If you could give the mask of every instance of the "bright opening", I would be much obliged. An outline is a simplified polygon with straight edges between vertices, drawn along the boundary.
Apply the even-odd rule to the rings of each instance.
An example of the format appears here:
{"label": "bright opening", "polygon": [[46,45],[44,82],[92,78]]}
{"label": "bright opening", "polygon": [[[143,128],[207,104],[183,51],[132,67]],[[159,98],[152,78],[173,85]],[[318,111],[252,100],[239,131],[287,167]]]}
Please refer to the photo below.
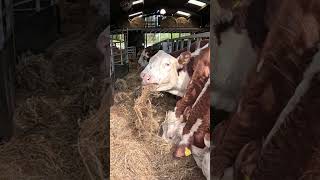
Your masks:
{"label": "bright opening", "polygon": [[129,17],[138,16],[136,15],[141,15],[143,13],[141,12],[136,12],[138,13],[130,14]]}
{"label": "bright opening", "polygon": [[161,15],[167,14],[166,13],[165,9],[161,9],[160,12]]}
{"label": "bright opening", "polygon": [[132,5],[137,5],[135,4],[143,3],[145,1],[143,0],[136,0],[138,1],[133,1]]}
{"label": "bright opening", "polygon": [[206,6],[206,3],[196,0],[189,0],[188,3],[202,7]]}
{"label": "bright opening", "polygon": [[180,15],[187,16],[187,17],[192,16],[190,15],[192,14],[181,11],[177,11],[176,13]]}

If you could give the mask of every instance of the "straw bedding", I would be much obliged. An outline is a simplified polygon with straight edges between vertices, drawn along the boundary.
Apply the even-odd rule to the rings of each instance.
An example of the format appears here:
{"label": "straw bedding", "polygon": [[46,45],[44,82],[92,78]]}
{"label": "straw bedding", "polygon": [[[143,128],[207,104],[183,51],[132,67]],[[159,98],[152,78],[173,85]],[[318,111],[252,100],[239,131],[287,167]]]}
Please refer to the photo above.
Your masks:
{"label": "straw bedding", "polygon": [[81,124],[87,119],[94,114],[100,105],[100,103],[105,84],[99,73],[99,64],[94,42],[88,34],[77,34],[67,38],[59,40],[49,48],[47,53],[36,55],[29,53],[22,55],[16,70],[16,107],[14,120],[16,123],[16,131],[15,135],[10,142],[0,146],[0,179],[89,179],[89,175],[79,151],[78,141]]}
{"label": "straw bedding", "polygon": [[192,157],[179,160],[172,159],[171,145],[167,143],[158,136],[158,132],[161,124],[164,120],[166,111],[174,108],[176,100],[171,96],[165,93],[161,93],[153,92],[154,86],[141,87],[137,85],[141,84],[138,72],[132,70],[125,78],[116,82],[115,87],[127,87],[116,90],[114,96],[114,104],[111,108],[110,115],[110,161],[111,179],[204,179],[200,169],[196,165]]}

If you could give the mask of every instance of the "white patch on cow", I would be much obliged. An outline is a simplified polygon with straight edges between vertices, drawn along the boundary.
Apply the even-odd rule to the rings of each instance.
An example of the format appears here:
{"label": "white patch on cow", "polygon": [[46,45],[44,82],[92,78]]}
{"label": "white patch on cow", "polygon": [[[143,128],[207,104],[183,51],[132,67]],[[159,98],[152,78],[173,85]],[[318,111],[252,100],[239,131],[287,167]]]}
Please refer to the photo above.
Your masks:
{"label": "white patch on cow", "polygon": [[294,94],[290,99],[288,103],[279,116],[279,117],[272,129],[269,133],[264,143],[263,147],[265,147],[270,141],[273,136],[280,130],[280,126],[286,123],[285,121],[288,115],[294,110],[296,106],[300,101],[302,96],[306,93],[309,88],[311,81],[315,74],[316,73],[320,72],[320,52],[319,52],[314,56],[313,60],[307,69],[304,73],[304,77],[303,79],[296,89]]}
{"label": "white patch on cow", "polygon": [[148,61],[145,59],[149,58],[148,54],[146,53],[146,49],[144,49],[141,54],[139,58],[138,62],[142,67],[146,67],[148,65]]}
{"label": "white patch on cow", "polygon": [[176,143],[180,141],[182,137],[182,132],[185,125],[185,123],[182,123],[182,117],[178,118],[176,118],[175,113],[175,111],[169,111],[166,113],[166,117],[165,120],[162,124],[161,126],[163,131],[162,138],[166,140],[167,142]]}
{"label": "white patch on cow", "polygon": [[187,71],[180,71],[178,75],[178,80],[176,86],[172,88],[173,89],[166,91],[174,95],[176,95],[180,97],[184,96],[184,95],[186,92],[188,84],[190,80],[190,77]]}
{"label": "white patch on cow", "polygon": [[201,168],[203,173],[207,180],[210,180],[210,153],[209,151],[205,153],[202,161],[202,165]]}
{"label": "white patch on cow", "polygon": [[157,91],[164,91],[182,97],[185,93],[188,84],[190,80],[190,78],[187,72],[183,71],[182,71],[178,73],[179,68],[178,64],[179,64],[177,59],[162,50],[159,50],[152,58],[151,56],[149,63],[141,73],[142,76],[142,74],[146,74],[151,77],[151,81],[144,84],[157,84],[158,86]]}
{"label": "white patch on cow", "polygon": [[196,163],[199,168],[202,168],[202,164],[203,158],[206,152],[209,151],[208,148],[204,147],[206,148],[200,148],[193,145],[191,147],[192,154],[194,159]]}
{"label": "white patch on cow", "polygon": [[197,119],[196,123],[194,124],[193,125],[189,133],[182,136],[182,139],[179,144],[181,145],[184,144],[189,144],[189,140],[198,129],[202,123],[202,119]]}
{"label": "white patch on cow", "polygon": [[206,44],[206,45],[201,48],[200,48],[196,50],[192,53],[191,52],[191,57],[194,57],[200,55],[201,51],[204,49],[209,47],[209,43]]}
{"label": "white patch on cow", "polygon": [[207,148],[210,148],[210,140],[204,139],[204,143]]}
{"label": "white patch on cow", "polygon": [[241,33],[237,33],[234,28],[231,28],[221,34],[221,38],[222,42],[220,46],[218,46],[217,51],[216,57],[214,57],[213,65],[214,69],[211,73],[212,73],[214,87],[211,96],[211,103],[215,108],[225,110],[230,112],[235,110],[242,89],[244,85],[249,71],[253,68],[256,63],[257,56],[253,48],[252,48],[250,40],[246,31],[244,31]]}
{"label": "white patch on cow", "polygon": [[204,87],[198,96],[195,102],[192,106],[193,109],[194,107],[198,102],[205,92],[210,84],[210,77],[209,77]]}

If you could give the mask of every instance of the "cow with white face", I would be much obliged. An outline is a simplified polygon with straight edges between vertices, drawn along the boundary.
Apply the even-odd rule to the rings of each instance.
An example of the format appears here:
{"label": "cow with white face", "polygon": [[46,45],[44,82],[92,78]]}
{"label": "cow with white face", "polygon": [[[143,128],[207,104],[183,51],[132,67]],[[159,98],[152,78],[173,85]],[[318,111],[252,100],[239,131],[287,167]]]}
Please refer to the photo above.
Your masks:
{"label": "cow with white face", "polygon": [[[183,65],[179,63],[177,58],[174,57],[162,50],[159,50],[155,55],[151,57],[149,63],[141,73],[140,76],[142,79],[142,85],[154,84],[158,84],[157,91],[164,91],[182,97],[185,93],[188,84],[190,80],[190,76],[189,76],[187,71],[183,71]],[[177,71],[182,70],[179,72]]]}

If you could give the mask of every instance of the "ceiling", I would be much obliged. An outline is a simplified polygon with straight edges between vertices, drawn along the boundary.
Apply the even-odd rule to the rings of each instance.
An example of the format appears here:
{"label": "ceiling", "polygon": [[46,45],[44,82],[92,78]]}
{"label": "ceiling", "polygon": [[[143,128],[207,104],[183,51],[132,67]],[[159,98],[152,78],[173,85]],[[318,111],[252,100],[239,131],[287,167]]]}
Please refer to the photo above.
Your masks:
{"label": "ceiling", "polygon": [[[138,12],[143,11],[144,14],[149,14],[154,13],[161,9],[165,9],[166,11],[166,15],[174,15],[178,10],[190,13],[191,15],[190,19],[201,22],[204,21],[204,22],[209,21],[210,11],[209,5],[203,8],[200,7],[192,4],[186,3],[189,1],[187,0],[144,0],[144,3],[142,3],[134,5],[126,10],[123,9],[120,4],[124,2],[130,3],[130,0],[115,0],[111,0],[111,9],[110,7],[111,15],[111,24],[116,24],[120,21],[126,21],[128,18],[129,14],[132,14]],[[209,0],[199,0],[208,4],[210,3]]]}

